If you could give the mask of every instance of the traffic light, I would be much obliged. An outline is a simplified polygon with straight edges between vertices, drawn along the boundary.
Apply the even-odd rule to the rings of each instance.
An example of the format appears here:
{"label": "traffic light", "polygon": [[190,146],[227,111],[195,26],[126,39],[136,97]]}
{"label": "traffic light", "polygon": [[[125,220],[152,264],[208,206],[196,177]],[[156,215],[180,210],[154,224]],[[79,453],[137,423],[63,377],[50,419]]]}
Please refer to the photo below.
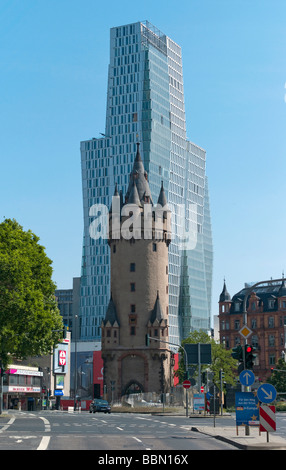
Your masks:
{"label": "traffic light", "polygon": [[189,380],[189,371],[188,370],[184,372],[184,380]]}
{"label": "traffic light", "polygon": [[243,362],[243,350],[240,344],[239,346],[232,348],[232,352],[231,356],[235,359],[237,359],[239,363]]}
{"label": "traffic light", "polygon": [[256,356],[254,353],[255,349],[250,345],[245,345],[245,365],[246,369],[252,369],[254,365],[254,363]]}
{"label": "traffic light", "polygon": [[220,368],[219,375],[220,381],[222,382],[225,376],[225,374],[223,370],[221,369]]}
{"label": "traffic light", "polygon": [[2,362],[0,359],[0,376],[1,378],[5,376],[5,370],[3,368]]}

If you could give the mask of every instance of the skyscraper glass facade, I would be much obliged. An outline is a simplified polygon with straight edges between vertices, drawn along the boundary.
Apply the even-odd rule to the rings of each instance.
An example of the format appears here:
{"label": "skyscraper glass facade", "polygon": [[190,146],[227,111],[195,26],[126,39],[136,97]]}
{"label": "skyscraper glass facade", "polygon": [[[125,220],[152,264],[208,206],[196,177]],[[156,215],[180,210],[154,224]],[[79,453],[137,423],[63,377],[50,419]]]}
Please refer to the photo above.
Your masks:
{"label": "skyscraper glass facade", "polygon": [[[95,214],[90,215],[90,208],[97,203],[110,207],[116,185],[125,195],[129,182],[129,178],[136,152],[136,142],[140,142],[140,151],[148,177],[152,195],[158,195],[163,182],[169,205],[174,208],[183,207],[186,230],[195,219],[196,245],[190,249],[183,249],[179,237],[174,236],[169,248],[169,337],[171,342],[178,342],[194,329],[208,330],[210,326],[210,316],[212,273],[212,238],[208,191],[205,168],[206,160],[205,151],[187,140],[185,113],[181,48],[169,38],[148,22],[140,22],[113,28],[110,32],[110,59],[108,77],[105,136],[81,142],[81,150],[84,220],[84,230],[81,281],[80,337],[82,341],[100,340],[100,325],[108,304],[110,295],[109,272],[109,249],[106,239],[100,238],[96,240],[90,237],[89,229]],[[182,218],[175,215],[172,220],[174,232],[181,233]]]}

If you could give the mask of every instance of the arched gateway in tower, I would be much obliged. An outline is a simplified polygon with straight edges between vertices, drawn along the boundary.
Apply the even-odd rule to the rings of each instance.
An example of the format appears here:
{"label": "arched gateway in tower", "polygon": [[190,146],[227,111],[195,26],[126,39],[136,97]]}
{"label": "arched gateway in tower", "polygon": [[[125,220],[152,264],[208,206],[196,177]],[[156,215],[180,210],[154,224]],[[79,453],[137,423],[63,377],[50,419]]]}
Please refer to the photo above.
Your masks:
{"label": "arched gateway in tower", "polygon": [[[129,185],[124,202],[116,187],[109,215],[109,240],[111,263],[111,295],[105,318],[102,324],[102,356],[104,363],[104,383],[109,399],[116,399],[125,394],[137,392],[146,392],[167,393],[173,384],[172,353],[168,346],[168,249],[171,239],[171,214],[168,208],[164,189],[162,185],[157,204],[153,204],[147,177],[137,143],[137,150]],[[146,334],[155,339],[146,344]]]}

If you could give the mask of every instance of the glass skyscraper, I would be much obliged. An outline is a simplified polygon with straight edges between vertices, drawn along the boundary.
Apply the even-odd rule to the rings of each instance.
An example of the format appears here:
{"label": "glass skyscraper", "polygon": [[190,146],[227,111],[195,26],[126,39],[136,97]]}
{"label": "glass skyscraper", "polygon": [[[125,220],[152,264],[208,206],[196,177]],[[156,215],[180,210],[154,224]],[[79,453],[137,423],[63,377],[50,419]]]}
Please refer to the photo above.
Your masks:
{"label": "glass skyscraper", "polygon": [[[115,186],[125,194],[128,188],[129,178],[136,152],[136,143],[140,142],[140,151],[148,177],[151,194],[159,194],[162,181],[170,206],[176,209],[172,222],[175,233],[182,234],[182,221],[186,230],[195,226],[195,236],[196,242],[192,248],[181,243],[180,237],[173,236],[169,249],[169,340],[177,343],[187,336],[190,331],[197,329],[209,330],[212,282],[212,242],[211,223],[206,172],[206,151],[186,139],[186,128],[181,47],[147,21],[111,28],[110,33],[110,59],[108,75],[105,133],[102,137],[81,142],[82,181],[83,189],[84,228],[81,281],[80,322],[80,337],[82,341],[100,341],[100,326],[110,298],[109,270],[109,248],[106,239],[100,238],[96,240],[90,236],[89,228],[96,214],[89,210],[95,203],[110,207]],[[179,206],[184,210],[183,217],[179,217]]]}

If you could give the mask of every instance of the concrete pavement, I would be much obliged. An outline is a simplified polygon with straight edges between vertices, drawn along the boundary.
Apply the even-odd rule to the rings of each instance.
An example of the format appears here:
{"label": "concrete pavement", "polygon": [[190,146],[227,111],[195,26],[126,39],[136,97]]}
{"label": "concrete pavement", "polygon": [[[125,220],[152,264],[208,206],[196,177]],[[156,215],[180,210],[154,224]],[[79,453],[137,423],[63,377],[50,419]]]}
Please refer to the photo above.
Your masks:
{"label": "concrete pavement", "polygon": [[277,432],[269,433],[269,442],[267,442],[267,433],[262,431],[260,436],[259,433],[259,428],[254,426],[250,427],[249,436],[245,436],[245,427],[238,427],[238,436],[236,430],[236,426],[202,426],[198,425],[193,427],[192,430],[214,437],[217,439],[230,443],[243,450],[286,450],[286,439],[276,434]]}

